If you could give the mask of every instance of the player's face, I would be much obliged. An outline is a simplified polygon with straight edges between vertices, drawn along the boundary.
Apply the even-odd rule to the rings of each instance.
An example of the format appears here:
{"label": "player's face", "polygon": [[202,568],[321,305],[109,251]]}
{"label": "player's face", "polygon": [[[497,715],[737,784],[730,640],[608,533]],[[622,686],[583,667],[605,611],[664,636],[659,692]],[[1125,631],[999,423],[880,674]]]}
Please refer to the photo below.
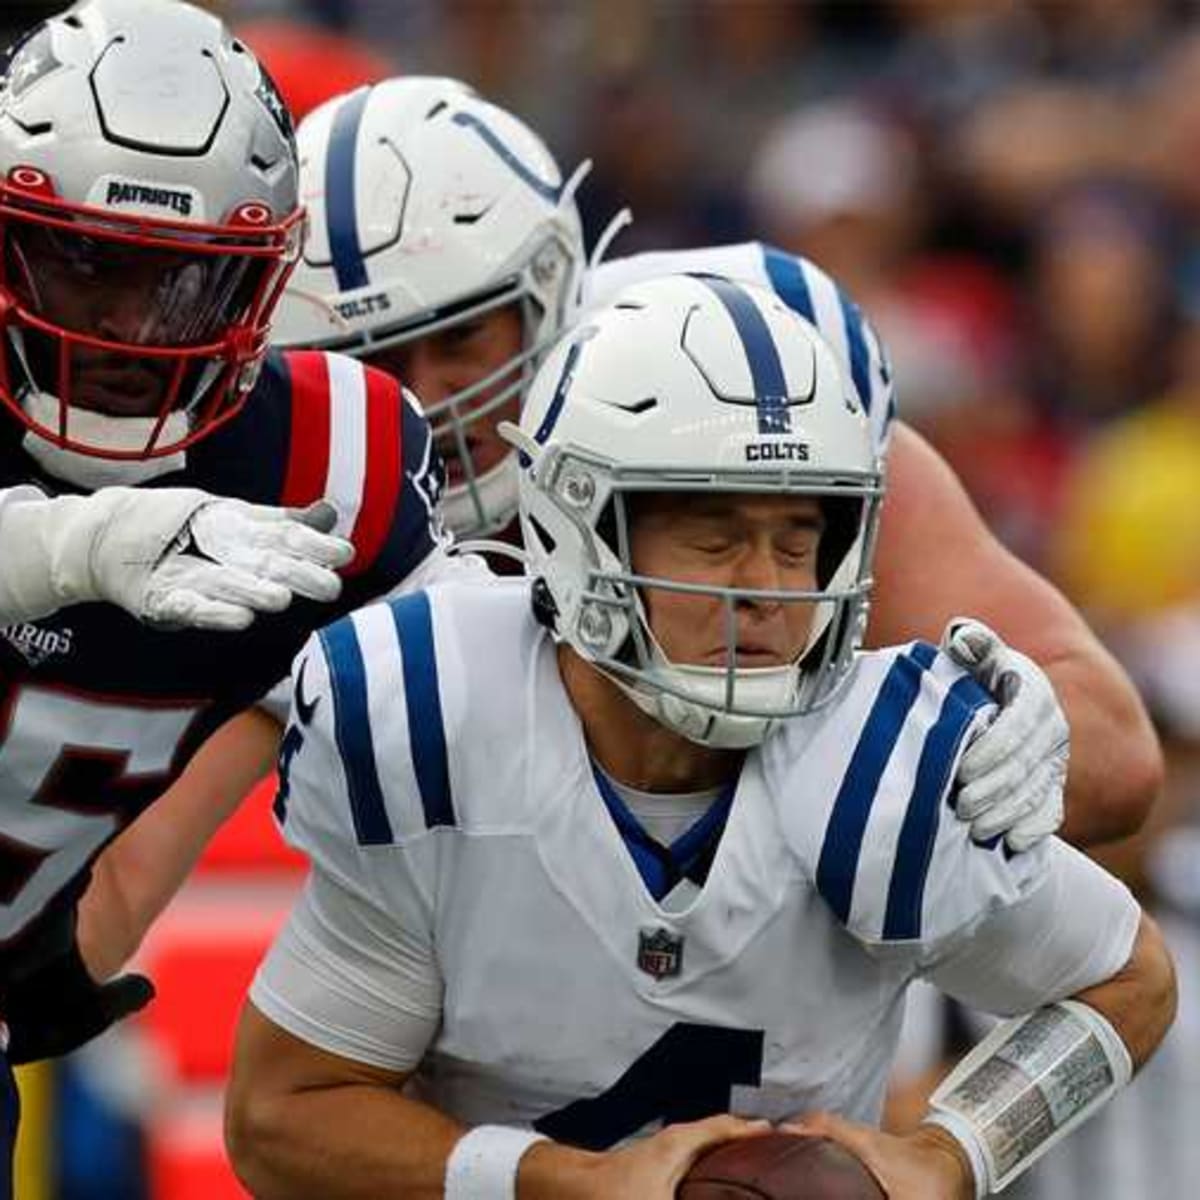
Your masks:
{"label": "player's face", "polygon": [[[106,242],[84,235],[38,227],[21,228],[10,243],[8,267],[17,298],[40,318],[67,331],[130,347],[125,352],[75,343],[69,350],[70,402],[78,407],[118,417],[156,416],[163,405],[175,366],[170,360],[136,353],[139,346],[176,348],[204,344],[219,334],[224,318],[244,307],[252,274],[246,263],[118,242]],[[44,363],[39,374],[61,383],[61,363]],[[56,357],[52,348],[39,346],[35,337],[32,353]]]}
{"label": "player's face", "polygon": [[[523,350],[523,321],[519,305],[509,305],[371,357],[368,362],[394,375],[413,391],[427,411],[497,371]],[[519,418],[520,396],[515,396],[464,427],[464,436],[475,474],[480,476],[499,464],[512,450],[496,431],[499,421],[515,421]],[[448,486],[464,483],[466,476],[457,439],[452,429],[434,417],[434,427],[438,448],[446,464]],[[482,408],[513,380],[507,375],[463,404],[458,415],[464,419]]]}
{"label": "player's face", "polygon": [[[824,524],[818,500],[811,497],[758,495],[721,496],[680,493],[648,496],[636,503],[632,520],[631,547],[634,572],[684,583],[768,591],[813,590],[817,587],[817,551]],[[727,663],[727,610],[724,601],[716,597],[648,588],[643,593],[651,628],[666,656],[676,664],[722,667]],[[813,602],[741,599],[735,603],[737,668],[764,668],[784,665],[797,659],[808,642]]]}

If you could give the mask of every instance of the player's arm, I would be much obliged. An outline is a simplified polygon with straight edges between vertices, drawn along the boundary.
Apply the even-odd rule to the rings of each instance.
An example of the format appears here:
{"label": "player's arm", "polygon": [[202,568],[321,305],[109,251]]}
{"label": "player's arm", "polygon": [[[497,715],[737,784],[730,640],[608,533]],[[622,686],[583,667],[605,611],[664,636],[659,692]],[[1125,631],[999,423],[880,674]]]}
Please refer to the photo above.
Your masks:
{"label": "player's arm", "polygon": [[254,505],[186,488],[145,490],[108,486],[88,495],[47,497],[31,486],[0,491],[0,544],[3,548],[3,568],[0,572],[0,623],[37,619],[73,604],[101,601],[117,604],[142,621],[164,626],[236,630],[248,627],[257,611],[280,611],[297,594],[324,601],[335,599],[342,586],[335,569],[347,565],[354,551],[343,539],[329,535],[335,513],[323,503],[298,511]]}
{"label": "player's arm", "polygon": [[253,788],[276,764],[281,730],[277,721],[257,707],[236,716],[217,730],[199,749],[177,781],[105,849],[94,864],[90,885],[79,902],[77,935],[83,959],[94,979],[107,979],[129,961],[151,925],[184,882],[209,840]]}
{"label": "player's arm", "polygon": [[912,430],[897,422],[893,429],[888,461],[889,484],[881,524],[868,641],[875,646],[905,641],[916,636],[936,641],[950,619],[968,614],[987,622],[1012,646],[1026,653],[1046,671],[1065,710],[1070,727],[1071,747],[1063,836],[1082,845],[1130,834],[1140,825],[1162,784],[1163,764],[1157,740],[1136,690],[1078,613],[1054,587],[1010,553],[990,533],[948,465]]}
{"label": "player's arm", "polygon": [[676,1185],[700,1152],[720,1142],[763,1131],[765,1124],[724,1116],[673,1127],[629,1149],[601,1154],[578,1150],[511,1127],[483,1126],[470,1130],[433,1107],[400,1093],[409,1072],[383,1069],[325,1052],[276,1026],[251,1004],[246,1007],[237,1036],[234,1070],[227,1097],[226,1138],[231,1161],[243,1183],[260,1200],[286,1200],[299,1195],[320,1195],[325,1200],[371,1200],[399,1194],[414,1200],[461,1200],[494,1192],[478,1189],[487,1180],[498,1196],[497,1181],[515,1178],[518,1200],[608,1200],[615,1195],[636,1195],[641,1200],[673,1200]]}

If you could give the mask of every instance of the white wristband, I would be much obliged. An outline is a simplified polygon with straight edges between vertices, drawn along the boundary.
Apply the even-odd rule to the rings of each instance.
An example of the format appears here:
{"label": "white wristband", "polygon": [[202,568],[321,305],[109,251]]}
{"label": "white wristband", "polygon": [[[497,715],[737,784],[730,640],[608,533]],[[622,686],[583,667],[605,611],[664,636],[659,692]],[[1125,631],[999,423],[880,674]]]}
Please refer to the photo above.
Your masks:
{"label": "white wristband", "polygon": [[1039,1009],[1024,1017],[1002,1022],[960,1062],[933,1094],[925,1121],[945,1128],[964,1147],[974,1169],[977,1198],[1000,1191],[1129,1082],[1133,1065],[1122,1038],[1102,1014],[1082,1002],[1067,1000]]}
{"label": "white wristband", "polygon": [[515,1200],[517,1172],[521,1158],[533,1144],[548,1139],[532,1130],[496,1125],[483,1125],[471,1129],[455,1145],[447,1161],[444,1185],[445,1200]]}

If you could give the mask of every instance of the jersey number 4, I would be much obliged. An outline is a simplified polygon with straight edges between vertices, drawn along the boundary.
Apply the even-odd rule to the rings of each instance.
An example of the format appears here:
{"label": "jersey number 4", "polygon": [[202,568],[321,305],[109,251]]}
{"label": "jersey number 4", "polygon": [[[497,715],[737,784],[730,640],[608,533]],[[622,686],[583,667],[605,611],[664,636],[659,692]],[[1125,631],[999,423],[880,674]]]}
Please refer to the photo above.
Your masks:
{"label": "jersey number 4", "polygon": [[689,1023],[675,1023],[605,1092],[590,1099],[576,1101],[536,1121],[535,1129],[553,1139],[589,1150],[606,1150],[656,1120],[669,1124],[696,1120],[730,1110],[733,1085],[755,1087],[760,1085],[764,1033],[760,1030],[745,1030]]}

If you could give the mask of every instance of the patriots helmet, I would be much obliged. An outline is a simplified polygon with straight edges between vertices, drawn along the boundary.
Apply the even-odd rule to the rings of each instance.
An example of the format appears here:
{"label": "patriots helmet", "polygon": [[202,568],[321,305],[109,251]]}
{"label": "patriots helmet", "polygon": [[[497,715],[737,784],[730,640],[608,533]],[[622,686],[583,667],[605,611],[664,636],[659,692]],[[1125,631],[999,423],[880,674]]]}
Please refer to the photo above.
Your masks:
{"label": "patriots helmet", "polygon": [[108,482],[131,482],[177,464],[184,449],[234,417],[256,381],[268,343],[270,315],[299,252],[301,229],[294,139],[289,114],[253,55],[216,17],[181,0],[84,0],[27,32],[11,52],[0,94],[0,403],[27,431],[25,446],[50,472],[82,483],[107,462]]}

